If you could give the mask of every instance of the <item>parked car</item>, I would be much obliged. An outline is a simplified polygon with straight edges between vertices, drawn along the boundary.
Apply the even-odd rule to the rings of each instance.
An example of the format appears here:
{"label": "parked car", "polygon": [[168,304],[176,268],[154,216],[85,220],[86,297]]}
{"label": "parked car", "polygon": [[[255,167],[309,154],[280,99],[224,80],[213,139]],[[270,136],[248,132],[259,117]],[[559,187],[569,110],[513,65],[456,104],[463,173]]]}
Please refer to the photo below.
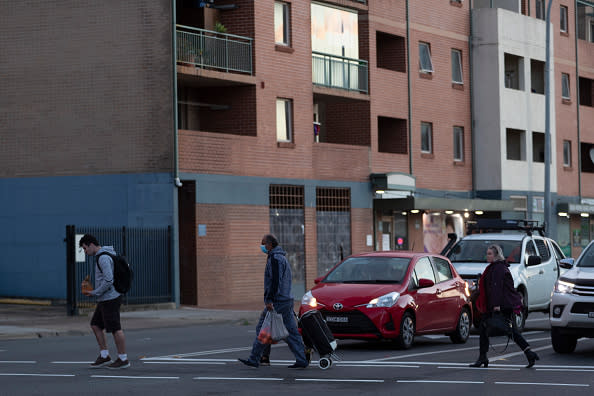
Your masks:
{"label": "parked car", "polygon": [[571,353],[575,350],[578,338],[583,337],[594,338],[594,241],[591,241],[575,262],[572,258],[563,260],[560,265],[568,269],[557,281],[552,297],[549,315],[551,327],[551,337],[553,348],[557,353]]}
{"label": "parked car", "polygon": [[315,280],[316,285],[303,296],[299,316],[312,309],[319,309],[336,339],[393,339],[403,349],[411,348],[415,335],[438,333],[449,335],[453,343],[465,343],[468,338],[472,319],[468,285],[458,274],[447,258],[436,254],[393,251],[367,253],[350,256],[330,270],[328,274]]}
{"label": "parked car", "polygon": [[[560,272],[559,263],[565,256],[556,242],[552,239],[544,236],[544,227],[537,225],[535,221],[486,219],[477,222],[469,227],[468,235],[459,240],[446,251],[441,252],[449,259],[463,279],[469,282],[471,293],[475,288],[480,276],[488,264],[486,260],[486,251],[489,245],[495,244],[500,246],[507,261],[510,265],[510,269],[514,282],[514,286],[523,298],[524,310],[519,314],[515,316],[518,329],[523,330],[527,316],[531,312],[537,311],[548,312],[552,292]],[[479,315],[474,315],[474,324],[478,327]]]}

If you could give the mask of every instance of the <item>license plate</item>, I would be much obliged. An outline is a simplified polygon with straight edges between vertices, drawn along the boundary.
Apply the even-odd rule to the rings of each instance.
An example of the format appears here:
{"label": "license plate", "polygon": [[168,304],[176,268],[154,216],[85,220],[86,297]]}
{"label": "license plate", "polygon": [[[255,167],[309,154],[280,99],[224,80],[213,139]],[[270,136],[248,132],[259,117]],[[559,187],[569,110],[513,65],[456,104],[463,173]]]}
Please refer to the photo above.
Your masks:
{"label": "license plate", "polygon": [[326,319],[327,322],[348,323],[348,317],[331,316],[327,316]]}
{"label": "license plate", "polygon": [[589,318],[594,318],[594,312],[589,312],[588,315]]}

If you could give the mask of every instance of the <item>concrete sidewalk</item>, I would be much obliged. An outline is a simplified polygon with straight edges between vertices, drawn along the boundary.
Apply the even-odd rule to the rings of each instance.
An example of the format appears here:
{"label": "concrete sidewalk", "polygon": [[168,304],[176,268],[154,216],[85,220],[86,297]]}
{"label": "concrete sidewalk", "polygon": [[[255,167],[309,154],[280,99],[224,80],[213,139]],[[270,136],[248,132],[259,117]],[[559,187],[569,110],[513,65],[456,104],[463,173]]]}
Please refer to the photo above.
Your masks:
{"label": "concrete sidewalk", "polygon": [[[10,303],[0,303],[0,340],[27,338],[36,338],[52,336],[79,335],[92,334],[89,324],[93,311],[85,312],[77,316],[67,316],[65,306],[40,305],[23,303],[18,304]],[[123,306],[121,316],[123,330],[187,326],[191,325],[221,323],[252,325],[256,324],[260,314],[261,310],[225,309],[205,309],[190,307],[175,308],[174,304],[160,304],[148,306],[137,307],[131,306]]]}

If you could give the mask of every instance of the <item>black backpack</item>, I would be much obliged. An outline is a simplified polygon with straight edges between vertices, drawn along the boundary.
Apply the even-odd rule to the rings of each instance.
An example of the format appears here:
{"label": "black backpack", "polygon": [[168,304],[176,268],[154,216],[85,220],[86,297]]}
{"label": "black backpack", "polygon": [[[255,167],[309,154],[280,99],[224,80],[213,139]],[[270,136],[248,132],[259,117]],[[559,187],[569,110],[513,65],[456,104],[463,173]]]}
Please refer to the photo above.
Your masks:
{"label": "black backpack", "polygon": [[122,294],[126,293],[130,290],[133,278],[133,272],[128,263],[125,257],[120,255],[115,255],[105,252],[103,252],[97,255],[97,260],[96,264],[100,271],[102,272],[101,268],[98,263],[99,257],[104,254],[110,256],[114,264],[113,275],[113,284],[116,291]]}

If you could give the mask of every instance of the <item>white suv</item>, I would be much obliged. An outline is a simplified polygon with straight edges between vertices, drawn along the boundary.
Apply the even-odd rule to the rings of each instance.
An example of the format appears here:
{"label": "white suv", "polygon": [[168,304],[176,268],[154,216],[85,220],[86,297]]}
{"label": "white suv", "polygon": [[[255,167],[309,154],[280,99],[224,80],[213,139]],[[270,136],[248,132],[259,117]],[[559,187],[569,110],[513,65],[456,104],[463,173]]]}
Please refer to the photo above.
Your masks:
{"label": "white suv", "polygon": [[575,350],[578,338],[583,337],[594,338],[594,241],[591,241],[578,258],[574,265],[573,259],[562,260],[560,266],[570,269],[564,273],[557,282],[552,297],[550,309],[551,339],[554,350],[559,353],[571,353]]}
{"label": "white suv", "polygon": [[[486,219],[478,222],[473,226],[469,227],[469,234],[461,239],[445,253],[455,267],[460,276],[468,281],[471,290],[475,288],[478,279],[487,265],[486,258],[486,251],[489,245],[496,244],[502,248],[504,256],[509,264],[515,288],[523,296],[524,308],[522,313],[516,316],[516,323],[520,332],[524,327],[526,318],[529,312],[540,311],[545,312],[549,310],[550,298],[556,282],[559,277],[559,263],[565,256],[555,241],[542,235],[534,235],[535,230],[544,235],[544,228],[536,226],[535,222],[523,220],[504,220]],[[483,233],[472,234],[472,230],[479,230]],[[478,314],[473,322],[478,326]],[[500,231],[498,232],[483,232],[481,231]]]}

